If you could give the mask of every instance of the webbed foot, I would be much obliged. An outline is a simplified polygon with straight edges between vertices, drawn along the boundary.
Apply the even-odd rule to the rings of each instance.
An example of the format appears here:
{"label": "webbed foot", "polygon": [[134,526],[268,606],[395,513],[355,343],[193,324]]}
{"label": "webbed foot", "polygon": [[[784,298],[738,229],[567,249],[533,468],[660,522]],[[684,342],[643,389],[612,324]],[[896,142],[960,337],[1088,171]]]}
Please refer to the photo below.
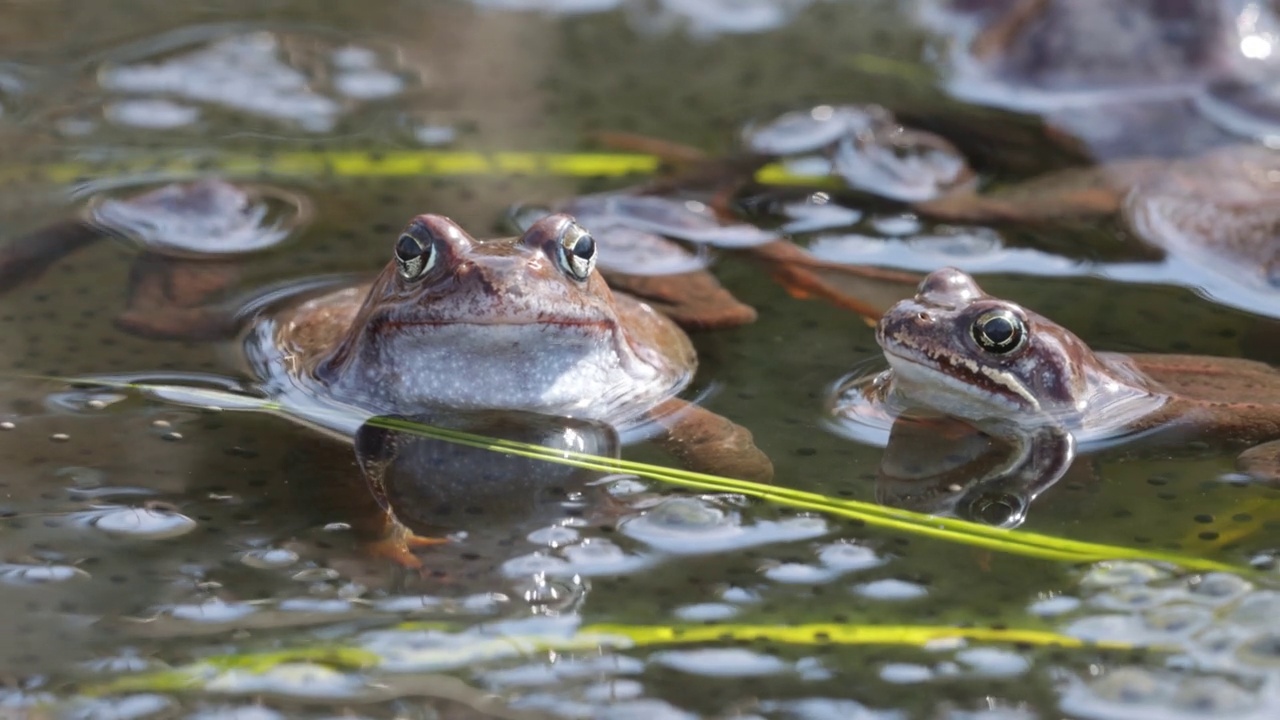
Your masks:
{"label": "webbed foot", "polygon": [[405,568],[422,572],[424,568],[424,564],[414,551],[420,549],[436,546],[450,542],[449,538],[420,536],[388,515],[387,520],[387,531],[378,539],[368,543],[367,548],[371,555],[390,560]]}
{"label": "webbed foot", "polygon": [[1259,481],[1274,484],[1280,484],[1280,439],[1258,445],[1247,450],[1240,454],[1237,459],[1237,469],[1255,479]]}
{"label": "webbed foot", "polygon": [[722,286],[712,274],[704,270],[664,275],[636,275],[606,272],[606,278],[612,289],[624,291],[641,299],[683,327],[693,329],[721,329],[753,323],[757,317],[756,309],[741,302]]}
{"label": "webbed foot", "polygon": [[922,276],[908,272],[830,262],[816,257],[804,249],[787,241],[780,240],[753,248],[752,256],[767,265],[771,275],[789,294],[798,299],[818,298],[839,308],[855,312],[872,326],[895,302],[913,296]]}
{"label": "webbed foot", "polygon": [[77,220],[69,220],[55,223],[14,238],[0,247],[0,291],[6,291],[22,283],[31,281],[42,274],[55,262],[78,249],[103,237],[101,231],[84,222]]}
{"label": "webbed foot", "polygon": [[1171,164],[1151,158],[1115,162],[1109,165],[1059,170],[987,193],[956,192],[913,204],[912,209],[935,220],[980,223],[995,222],[1028,223],[1051,221],[1056,219],[1114,215],[1120,211],[1126,197],[1132,189],[1167,172]]}
{"label": "webbed foot", "polygon": [[116,319],[116,325],[127,332],[144,337],[160,339],[204,340],[221,338],[234,333],[237,325],[234,312],[213,303],[214,298],[233,284],[240,274],[240,264],[235,262],[171,258],[150,253],[139,256],[130,272],[128,306]]}
{"label": "webbed foot", "polygon": [[700,406],[678,399],[671,399],[659,405],[654,411],[655,420],[665,427],[666,431],[657,441],[686,467],[693,471],[711,473],[737,479],[768,482],[773,478],[774,470],[771,460],[754,444],[753,435],[749,430]]}

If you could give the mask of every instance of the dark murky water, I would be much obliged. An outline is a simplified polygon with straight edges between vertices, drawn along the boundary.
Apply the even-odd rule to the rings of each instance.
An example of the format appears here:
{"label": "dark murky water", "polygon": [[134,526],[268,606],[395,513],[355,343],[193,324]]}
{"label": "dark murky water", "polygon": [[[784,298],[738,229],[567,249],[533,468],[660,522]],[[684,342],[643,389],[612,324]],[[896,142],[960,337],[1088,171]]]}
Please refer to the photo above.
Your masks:
{"label": "dark murky water", "polygon": [[[0,301],[0,526],[0,717],[721,717],[830,718],[1273,717],[1277,708],[1280,596],[1270,557],[1280,546],[1277,490],[1231,482],[1232,457],[1196,447],[1177,457],[1109,457],[1066,478],[1040,498],[1023,529],[1064,538],[1170,552],[1263,571],[1200,571],[1142,559],[1071,563],[1002,553],[734,496],[686,494],[636,477],[556,476],[559,494],[438,512],[430,521],[466,533],[457,542],[423,551],[423,575],[366,553],[361,530],[377,515],[350,445],[270,414],[203,410],[31,376],[119,373],[206,373],[243,380],[232,345],[143,339],[117,327],[137,250],[111,240],[80,249]],[[327,174],[307,171],[307,154],[424,149],[577,152],[595,130],[639,132],[720,152],[731,148],[743,123],[820,103],[877,102],[987,152],[988,173],[1018,177],[1062,162],[1025,118],[947,100],[920,61],[927,39],[888,2],[562,3],[562,15],[521,10],[540,3],[158,3],[130,0],[107,4],[0,2],[0,234],[9,239],[72,213],[94,197],[131,191],[208,166],[305,198],[309,212],[284,242],[249,262],[229,292],[326,273],[371,271],[383,265],[399,227],[418,212],[445,213],[479,236],[498,229],[510,203],[553,201],[610,183],[571,175],[476,177],[349,164]],[[1024,239],[1039,255],[962,254],[965,243],[930,244],[930,234],[1001,237],[988,228],[937,228],[874,203],[856,232],[807,238],[815,252],[921,271],[954,261],[979,273],[987,291],[1028,304],[1105,349],[1192,352],[1280,361],[1276,311],[1213,302],[1156,274],[1083,278],[1055,257],[1133,261],[1106,230],[1051,226]],[[857,365],[880,357],[870,328],[850,312],[790,296],[747,258],[722,252],[714,269],[724,285],[760,312],[754,325],[695,335],[706,406],[750,428],[776,467],[777,484],[841,498],[873,500],[881,450],[844,439],[824,417],[824,393]],[[1056,633],[1117,646],[1042,645],[1038,637],[923,640],[908,631],[937,626]],[[669,463],[654,447],[626,447],[624,458]]]}

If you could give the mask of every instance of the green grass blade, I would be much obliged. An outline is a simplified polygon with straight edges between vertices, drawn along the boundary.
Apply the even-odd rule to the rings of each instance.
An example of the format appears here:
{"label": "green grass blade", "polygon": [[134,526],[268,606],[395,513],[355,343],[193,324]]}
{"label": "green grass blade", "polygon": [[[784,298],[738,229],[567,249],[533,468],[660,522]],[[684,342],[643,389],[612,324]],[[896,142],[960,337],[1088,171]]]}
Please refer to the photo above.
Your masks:
{"label": "green grass blade", "polygon": [[[862,522],[868,525],[1000,552],[1061,562],[1084,563],[1123,559],[1164,563],[1190,570],[1221,571],[1245,575],[1257,574],[1252,568],[1189,555],[1081,541],[1014,529],[997,528],[954,518],[941,517],[849,499],[835,498],[773,484],[765,484],[651,464],[587,454],[442,428],[403,419],[376,417],[366,421],[373,426],[483,449],[609,473],[621,472],[701,492],[734,493],[793,508]],[[289,415],[288,411],[275,402],[215,390],[178,386],[142,385],[105,378],[40,378],[64,382],[113,386],[138,390],[170,402]]]}

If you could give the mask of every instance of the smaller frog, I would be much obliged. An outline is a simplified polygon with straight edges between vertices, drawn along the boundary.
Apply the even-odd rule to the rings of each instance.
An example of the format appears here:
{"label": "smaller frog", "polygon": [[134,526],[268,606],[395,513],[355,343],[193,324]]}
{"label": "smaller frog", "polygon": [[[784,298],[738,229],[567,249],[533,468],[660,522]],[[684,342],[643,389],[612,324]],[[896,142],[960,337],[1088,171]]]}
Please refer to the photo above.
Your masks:
{"label": "smaller frog", "polygon": [[[1001,438],[1020,438],[1024,444],[1070,435],[1072,443],[1112,444],[1154,434],[1172,442],[1191,437],[1250,447],[1238,459],[1238,469],[1258,479],[1280,482],[1280,370],[1257,361],[1189,355],[1097,353],[1069,330],[1024,307],[986,294],[970,276],[952,267],[930,273],[921,283],[915,297],[895,304],[878,323],[876,337],[890,366],[875,382],[873,391],[893,415],[913,407],[960,419]],[[1062,456],[1071,457],[1072,446],[1064,443]],[[837,401],[835,412],[842,415],[847,407]]]}

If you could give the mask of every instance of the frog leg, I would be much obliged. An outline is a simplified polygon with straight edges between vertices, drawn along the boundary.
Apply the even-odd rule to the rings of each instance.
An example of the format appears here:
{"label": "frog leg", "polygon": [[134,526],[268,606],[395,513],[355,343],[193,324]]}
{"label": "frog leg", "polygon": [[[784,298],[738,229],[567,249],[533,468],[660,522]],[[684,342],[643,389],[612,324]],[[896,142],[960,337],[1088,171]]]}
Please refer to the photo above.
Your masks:
{"label": "frog leg", "polygon": [[655,439],[659,445],[676,457],[685,467],[696,472],[711,473],[737,479],[767,482],[773,479],[773,463],[754,443],[752,433],[747,429],[698,405],[673,397],[655,407],[651,414],[653,420],[665,430]]}
{"label": "frog leg", "polygon": [[626,132],[602,131],[593,134],[593,138],[604,147],[613,150],[641,153],[657,157],[666,167],[666,175],[653,179],[636,189],[637,193],[659,195],[699,187],[719,188],[721,193],[734,194],[752,179],[757,171],[772,159],[768,156],[742,152],[722,157],[712,157],[699,148],[650,136]]}
{"label": "frog leg", "polygon": [[418,535],[396,517],[388,501],[385,488],[380,479],[381,469],[391,460],[387,457],[374,457],[361,462],[362,488],[366,492],[354,491],[351,497],[346,498],[347,506],[356,509],[349,517],[353,518],[352,526],[362,540],[364,548],[370,555],[390,560],[405,568],[424,572],[424,564],[413,550],[449,543],[449,538]]}
{"label": "frog leg", "polygon": [[1137,186],[1167,171],[1170,163],[1159,159],[1141,158],[1092,167],[1070,168],[1049,173],[986,193],[960,191],[912,204],[913,210],[932,219],[953,222],[1044,222],[1062,218],[1116,215],[1130,191]]}
{"label": "frog leg", "polygon": [[613,150],[652,155],[667,163],[676,164],[694,164],[707,161],[710,157],[702,149],[689,145],[642,134],[622,131],[598,131],[591,134],[592,139],[604,147]]}
{"label": "frog leg", "polygon": [[[912,273],[826,261],[816,257],[807,250],[785,239],[748,247],[745,252],[755,260],[765,264],[772,278],[796,299],[819,298],[835,306],[859,314],[868,325],[874,325],[888,308],[900,300],[912,297],[922,276]],[[730,207],[734,188],[725,188],[714,197],[709,205],[721,220],[736,220]]]}
{"label": "frog leg", "polygon": [[757,316],[756,309],[741,302],[725,289],[711,273],[701,270],[661,275],[635,275],[611,271],[602,271],[610,287],[637,297],[685,328],[702,329],[717,329],[734,327],[754,322]]}
{"label": "frog leg", "polygon": [[[862,316],[873,324],[893,302],[912,296],[920,279],[918,275],[821,261],[789,241],[780,240],[749,248],[745,251],[768,266],[772,276],[795,298],[817,297]],[[709,205],[721,220],[740,222],[730,209],[733,197],[770,158],[752,154],[723,159],[711,159],[701,150],[663,140],[625,133],[600,133],[596,138],[610,148],[649,153],[683,168],[677,173],[639,188],[638,193],[657,194],[696,185],[711,185],[715,190]],[[722,328],[753,322],[756,311],[733,298],[710,273],[705,273],[650,277],[607,275],[609,283],[643,298],[685,327]],[[858,296],[871,288],[872,282],[860,283],[864,279],[893,286],[886,294],[881,287],[875,299]],[[673,301],[677,292],[688,299],[682,305]],[[854,292],[841,287],[853,283]]]}
{"label": "frog leg", "polygon": [[147,253],[138,257],[131,269],[129,281],[129,297],[127,307],[116,319],[116,326],[135,335],[159,339],[208,340],[227,337],[236,331],[236,311],[213,304],[212,299],[238,279],[241,264],[231,261],[183,259]]}
{"label": "frog leg", "polygon": [[1047,10],[1050,0],[1017,0],[1014,4],[978,33],[970,43],[969,51],[977,59],[987,61],[997,57],[1004,53],[1012,43],[1013,39],[1023,34],[1028,25]]}
{"label": "frog leg", "polygon": [[85,222],[78,220],[67,220],[55,223],[14,238],[0,247],[0,291],[7,291],[22,283],[36,279],[61,258],[101,238],[103,234],[100,230]]}
{"label": "frog leg", "polygon": [[1237,459],[1237,469],[1257,480],[1280,485],[1280,440],[1275,440],[1252,447],[1240,454]]}
{"label": "frog leg", "polygon": [[799,299],[818,298],[840,308],[857,313],[870,325],[874,325],[889,307],[900,300],[913,296],[922,276],[913,273],[826,261],[814,256],[806,250],[788,241],[780,240],[751,248],[750,253],[753,258],[766,264],[771,276],[791,295]]}
{"label": "frog leg", "polygon": [[[914,295],[919,275],[822,261],[789,241],[780,240],[748,248],[745,252],[766,264],[771,274],[794,298],[816,297],[861,316],[872,325],[891,304]],[[639,188],[640,193],[655,194],[707,183],[717,189],[708,204],[721,220],[739,222],[730,208],[734,196],[770,158],[752,153],[724,159],[711,159],[701,150],[663,140],[624,133],[601,133],[596,137],[611,148],[650,153],[685,168],[671,176]],[[638,278],[608,274],[609,283],[648,300],[683,326],[701,328],[728,327],[753,321],[756,312],[730,296],[708,272],[699,277],[669,276]],[[671,301],[676,291],[690,299],[683,308]]]}

